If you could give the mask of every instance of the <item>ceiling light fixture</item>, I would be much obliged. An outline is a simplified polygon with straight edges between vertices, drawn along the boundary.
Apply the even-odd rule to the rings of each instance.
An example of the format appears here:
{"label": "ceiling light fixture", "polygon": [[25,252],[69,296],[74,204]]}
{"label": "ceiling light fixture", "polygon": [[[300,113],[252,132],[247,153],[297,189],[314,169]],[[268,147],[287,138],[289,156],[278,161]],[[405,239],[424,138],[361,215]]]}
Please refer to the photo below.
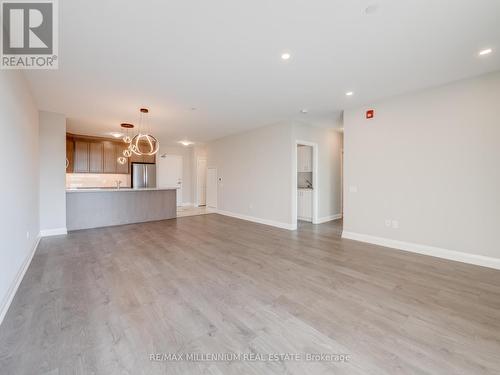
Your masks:
{"label": "ceiling light fixture", "polygon": [[481,50],[478,54],[479,56],[483,56],[491,54],[494,51],[490,48],[488,48]]}
{"label": "ceiling light fixture", "polygon": [[123,138],[123,141],[128,144],[132,143],[131,142],[131,138],[129,135],[129,129],[133,129],[135,125],[127,123],[122,123],[120,126],[126,130],[126,134]]}
{"label": "ceiling light fixture", "polygon": [[141,155],[154,155],[158,152],[159,148],[159,143],[157,139],[150,134],[150,130],[146,122],[146,116],[150,111],[146,108],[140,108],[140,122],[139,127],[138,134],[133,137],[131,142],[131,146],[130,150],[135,153]]}
{"label": "ceiling light fixture", "polygon": [[345,95],[348,96],[353,96],[354,94],[354,92],[350,91],[348,93],[347,91]]}
{"label": "ceiling light fixture", "polygon": [[182,144],[182,145],[187,147],[188,146],[192,145],[194,143],[186,140],[182,140],[184,141],[179,141],[178,143]]}
{"label": "ceiling light fixture", "polygon": [[282,59],[285,60],[289,60],[291,58],[291,54],[289,53],[283,53],[281,56]]}
{"label": "ceiling light fixture", "polygon": [[114,132],[110,132],[112,133],[108,133],[115,138],[119,138],[123,136],[123,134],[122,133]]}
{"label": "ceiling light fixture", "polygon": [[303,114],[307,114],[308,112],[308,110],[306,109],[301,109],[300,113],[301,112]]}

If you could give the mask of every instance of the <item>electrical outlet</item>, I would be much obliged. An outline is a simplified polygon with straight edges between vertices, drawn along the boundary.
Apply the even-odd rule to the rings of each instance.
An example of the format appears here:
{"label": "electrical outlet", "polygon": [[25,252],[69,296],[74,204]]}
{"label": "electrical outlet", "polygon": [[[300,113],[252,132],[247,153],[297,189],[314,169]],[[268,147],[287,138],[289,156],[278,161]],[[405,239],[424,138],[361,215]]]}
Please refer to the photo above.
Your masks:
{"label": "electrical outlet", "polygon": [[353,185],[351,186],[349,186],[349,192],[352,193],[357,193],[358,189],[358,187]]}
{"label": "electrical outlet", "polygon": [[386,219],[385,222],[385,226],[387,227],[391,227],[392,223],[391,219]]}
{"label": "electrical outlet", "polygon": [[392,228],[394,229],[398,229],[399,227],[399,222],[396,220],[392,220]]}
{"label": "electrical outlet", "polygon": [[251,202],[249,205],[249,209],[252,210],[253,209],[253,205]]}
{"label": "electrical outlet", "polygon": [[26,237],[29,241],[30,237],[30,233],[28,230],[26,233]]}

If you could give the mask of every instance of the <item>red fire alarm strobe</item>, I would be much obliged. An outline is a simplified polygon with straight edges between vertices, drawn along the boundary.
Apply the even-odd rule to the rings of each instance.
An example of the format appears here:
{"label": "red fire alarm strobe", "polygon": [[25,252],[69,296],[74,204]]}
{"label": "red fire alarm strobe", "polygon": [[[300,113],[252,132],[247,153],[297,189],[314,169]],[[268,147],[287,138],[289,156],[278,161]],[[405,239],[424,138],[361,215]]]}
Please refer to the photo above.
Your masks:
{"label": "red fire alarm strobe", "polygon": [[374,116],[374,110],[370,109],[372,110],[367,110],[366,113],[366,119],[372,119]]}

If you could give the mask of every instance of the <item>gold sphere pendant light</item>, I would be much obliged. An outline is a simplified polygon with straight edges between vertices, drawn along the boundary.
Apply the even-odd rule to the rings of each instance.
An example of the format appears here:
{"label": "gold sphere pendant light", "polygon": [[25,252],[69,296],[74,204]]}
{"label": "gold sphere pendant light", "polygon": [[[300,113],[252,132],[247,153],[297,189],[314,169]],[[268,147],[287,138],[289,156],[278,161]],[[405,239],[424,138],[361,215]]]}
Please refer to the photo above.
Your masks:
{"label": "gold sphere pendant light", "polygon": [[126,135],[122,138],[125,143],[130,144],[132,139],[129,135],[129,129],[133,129],[135,125],[127,123],[122,123],[121,126],[122,128],[126,129]]}
{"label": "gold sphere pendant light", "polygon": [[[122,138],[124,142],[129,144],[131,143],[132,139],[129,135],[129,129],[133,129],[135,125],[128,123],[122,123],[120,126],[124,129],[126,129],[126,135]],[[127,162],[127,158],[128,158],[132,156],[132,152],[130,150],[130,144],[129,146],[129,147],[122,152],[123,157],[122,155],[117,158],[117,162],[122,165],[123,165]]]}

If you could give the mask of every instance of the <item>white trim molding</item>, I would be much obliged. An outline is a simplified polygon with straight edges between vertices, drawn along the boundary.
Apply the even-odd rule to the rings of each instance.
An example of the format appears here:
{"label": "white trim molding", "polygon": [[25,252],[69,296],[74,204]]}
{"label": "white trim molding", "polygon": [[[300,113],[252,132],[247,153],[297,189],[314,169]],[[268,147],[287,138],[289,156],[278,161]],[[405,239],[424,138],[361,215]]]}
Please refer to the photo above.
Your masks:
{"label": "white trim molding", "polygon": [[0,324],[2,323],[9,308],[20,285],[29,266],[36,251],[41,238],[39,234],[36,239],[35,243],[30,253],[28,254],[20,268],[7,293],[1,303],[0,308]]}
{"label": "white trim molding", "polygon": [[235,213],[227,211],[219,210],[212,209],[212,212],[231,217],[248,221],[257,223],[271,226],[283,229],[292,230],[296,230],[297,226],[293,224],[274,221],[272,220],[263,219],[251,216]]}
{"label": "white trim molding", "polygon": [[318,143],[295,139],[292,154],[292,167],[291,174],[292,178],[291,185],[291,219],[294,224],[290,225],[294,228],[293,230],[297,229],[298,212],[297,203],[298,186],[297,181],[297,171],[298,173],[297,159],[298,155],[297,148],[300,145],[308,146],[312,147],[313,158],[312,161],[312,176],[313,180],[312,183],[313,187],[312,192],[312,222],[314,223],[318,221],[319,207],[318,173],[319,167],[319,148]]}
{"label": "white trim molding", "polygon": [[496,269],[500,269],[500,258],[495,258],[440,248],[426,245],[406,242],[369,235],[343,231],[342,238],[349,239],[401,250],[450,260]]}
{"label": "white trim molding", "polygon": [[325,217],[319,218],[312,224],[320,224],[335,220],[341,219],[342,218],[342,214],[335,214],[333,215],[327,216]]}
{"label": "white trim molding", "polygon": [[53,236],[60,235],[66,235],[67,233],[67,228],[65,227],[61,228],[57,228],[51,229],[40,230],[40,236],[43,237]]}

